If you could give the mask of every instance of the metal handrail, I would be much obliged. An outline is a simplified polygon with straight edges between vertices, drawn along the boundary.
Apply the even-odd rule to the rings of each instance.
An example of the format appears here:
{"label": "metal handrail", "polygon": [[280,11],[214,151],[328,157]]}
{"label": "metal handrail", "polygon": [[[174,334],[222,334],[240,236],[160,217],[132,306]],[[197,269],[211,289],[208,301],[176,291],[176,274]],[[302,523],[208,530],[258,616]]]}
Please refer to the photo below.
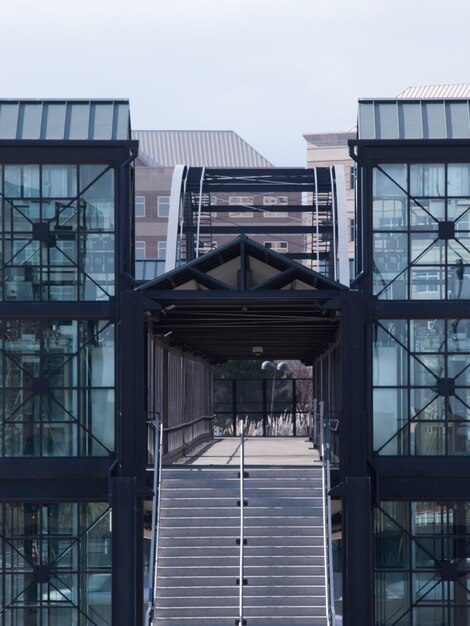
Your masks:
{"label": "metal handrail", "polygon": [[331,464],[330,453],[330,426],[328,417],[324,414],[322,428],[323,433],[322,440],[322,448],[321,452],[323,461],[322,466],[323,500],[324,543],[325,563],[325,584],[327,611],[327,620],[328,626],[334,626],[336,622],[336,618],[334,602],[334,581],[331,524],[331,498],[329,494],[331,487],[331,479],[330,468]]}
{"label": "metal handrail", "polygon": [[155,612],[157,580],[159,535],[160,521],[161,491],[162,458],[163,434],[163,423],[158,413],[156,418],[153,422],[153,426],[155,431],[154,447],[153,482],[152,515],[152,531],[150,557],[149,572],[149,589],[148,606],[145,617],[147,626],[152,626]]}
{"label": "metal handrail", "polygon": [[244,566],[244,472],[245,463],[244,458],[244,432],[245,424],[243,418],[239,421],[240,425],[240,544],[239,567],[239,615],[237,623],[241,626],[245,623],[243,615],[244,611],[243,600]]}
{"label": "metal handrail", "polygon": [[165,433],[173,432],[195,424],[201,421],[210,421],[214,419],[214,415],[209,415],[211,416],[201,416],[190,421],[182,424],[180,424],[173,426],[165,427],[164,430]]}

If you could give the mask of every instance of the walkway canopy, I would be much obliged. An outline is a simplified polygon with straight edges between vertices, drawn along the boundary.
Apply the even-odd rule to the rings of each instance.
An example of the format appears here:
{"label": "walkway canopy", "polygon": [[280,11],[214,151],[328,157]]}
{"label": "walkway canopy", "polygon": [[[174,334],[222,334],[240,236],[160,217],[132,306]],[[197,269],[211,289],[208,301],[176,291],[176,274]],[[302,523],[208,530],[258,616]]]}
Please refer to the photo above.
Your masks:
{"label": "walkway canopy", "polygon": [[153,319],[155,333],[175,345],[211,361],[218,362],[228,359],[247,359],[257,357],[269,359],[298,359],[308,364],[334,341],[339,324],[339,295],[348,288],[243,236],[201,257],[154,280],[140,285],[137,289],[145,291],[145,307]]}

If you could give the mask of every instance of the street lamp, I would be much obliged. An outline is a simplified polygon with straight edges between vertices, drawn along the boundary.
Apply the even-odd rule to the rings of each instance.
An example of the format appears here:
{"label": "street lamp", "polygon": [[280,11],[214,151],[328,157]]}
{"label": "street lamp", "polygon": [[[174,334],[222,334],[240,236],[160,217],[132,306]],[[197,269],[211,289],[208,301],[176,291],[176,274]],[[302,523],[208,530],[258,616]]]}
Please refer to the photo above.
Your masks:
{"label": "street lamp", "polygon": [[274,382],[275,378],[276,370],[285,373],[289,371],[289,366],[287,362],[281,361],[276,364],[270,361],[264,361],[261,366],[261,370],[271,370],[273,371],[271,391],[271,411],[270,409],[271,418],[273,418],[274,391]]}

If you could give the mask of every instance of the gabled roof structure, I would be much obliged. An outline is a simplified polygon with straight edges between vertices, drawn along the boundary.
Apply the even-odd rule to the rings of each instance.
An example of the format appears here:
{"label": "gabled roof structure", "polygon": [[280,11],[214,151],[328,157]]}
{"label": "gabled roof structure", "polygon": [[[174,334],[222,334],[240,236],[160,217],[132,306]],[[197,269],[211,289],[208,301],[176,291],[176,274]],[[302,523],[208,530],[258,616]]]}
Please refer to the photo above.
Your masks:
{"label": "gabled roof structure", "polygon": [[191,166],[222,167],[242,167],[246,168],[273,167],[272,163],[262,155],[236,133],[230,130],[132,130],[133,138],[139,140],[139,156],[143,164],[152,167],[172,167],[178,164],[185,164]]}
{"label": "gabled roof structure", "polygon": [[217,361],[236,358],[245,359],[257,356],[270,359],[299,359],[308,364],[334,340],[339,322],[336,310],[340,306],[337,301],[331,309],[326,303],[338,298],[346,287],[285,257],[242,235],[236,240],[158,278],[140,285],[137,289],[144,290],[147,309],[153,311],[156,333],[182,347],[207,358]]}

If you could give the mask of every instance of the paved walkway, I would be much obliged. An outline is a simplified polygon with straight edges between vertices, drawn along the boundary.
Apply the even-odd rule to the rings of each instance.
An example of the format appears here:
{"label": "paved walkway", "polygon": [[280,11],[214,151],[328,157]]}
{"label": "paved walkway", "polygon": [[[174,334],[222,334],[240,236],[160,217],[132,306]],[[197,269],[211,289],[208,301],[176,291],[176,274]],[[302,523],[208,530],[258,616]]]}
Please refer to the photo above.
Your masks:
{"label": "paved walkway", "polygon": [[[254,438],[245,438],[245,465],[294,466],[303,466],[319,464],[319,452],[313,448],[312,442],[305,438]],[[181,459],[179,463],[198,465],[239,465],[239,454],[240,442],[239,438],[223,438],[216,439],[200,449],[192,456]]]}

